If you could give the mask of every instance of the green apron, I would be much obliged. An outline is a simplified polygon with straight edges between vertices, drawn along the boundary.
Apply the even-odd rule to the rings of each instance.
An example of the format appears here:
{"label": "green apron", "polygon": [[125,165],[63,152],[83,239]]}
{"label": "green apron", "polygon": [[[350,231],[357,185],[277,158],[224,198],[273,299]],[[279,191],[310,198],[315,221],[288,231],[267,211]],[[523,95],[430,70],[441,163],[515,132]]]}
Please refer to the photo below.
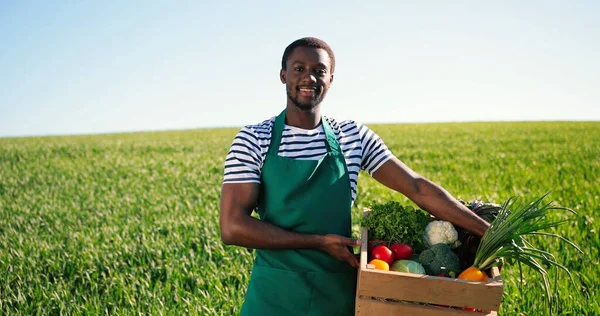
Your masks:
{"label": "green apron", "polygon": [[[285,109],[276,119],[272,130],[271,141],[262,171],[262,181],[257,212],[262,220],[290,231],[311,234],[336,234],[346,237],[351,237],[351,187],[344,157],[333,131],[325,119],[321,119],[327,141],[327,154],[319,160],[297,160],[279,156],[278,151],[281,141],[285,118]],[[357,271],[347,263],[337,260],[327,253],[316,249],[257,249],[256,256],[241,315],[282,315],[286,316],[299,315],[354,315],[354,309]]]}

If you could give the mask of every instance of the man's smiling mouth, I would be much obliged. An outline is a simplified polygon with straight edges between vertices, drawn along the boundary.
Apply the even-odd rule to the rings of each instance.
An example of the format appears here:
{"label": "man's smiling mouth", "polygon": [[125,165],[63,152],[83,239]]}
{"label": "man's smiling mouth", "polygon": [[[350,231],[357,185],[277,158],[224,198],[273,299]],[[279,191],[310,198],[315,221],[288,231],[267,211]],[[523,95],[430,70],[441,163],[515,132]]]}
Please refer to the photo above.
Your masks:
{"label": "man's smiling mouth", "polygon": [[311,97],[315,95],[318,89],[316,88],[318,87],[301,87],[297,90],[299,90],[301,96],[304,96]]}

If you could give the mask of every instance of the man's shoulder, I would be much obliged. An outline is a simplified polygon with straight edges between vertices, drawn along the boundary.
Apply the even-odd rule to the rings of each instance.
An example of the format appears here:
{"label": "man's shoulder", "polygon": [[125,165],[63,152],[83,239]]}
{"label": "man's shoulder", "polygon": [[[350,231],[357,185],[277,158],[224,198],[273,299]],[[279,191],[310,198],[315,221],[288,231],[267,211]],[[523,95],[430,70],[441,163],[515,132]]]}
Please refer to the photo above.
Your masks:
{"label": "man's shoulder", "polygon": [[346,131],[358,129],[363,125],[352,119],[338,119],[331,117],[327,116],[323,116],[332,128],[333,130],[338,131]]}
{"label": "man's shoulder", "polygon": [[241,132],[250,132],[257,135],[262,134],[270,134],[272,128],[275,120],[275,117],[271,117],[260,122],[246,125],[242,127]]}

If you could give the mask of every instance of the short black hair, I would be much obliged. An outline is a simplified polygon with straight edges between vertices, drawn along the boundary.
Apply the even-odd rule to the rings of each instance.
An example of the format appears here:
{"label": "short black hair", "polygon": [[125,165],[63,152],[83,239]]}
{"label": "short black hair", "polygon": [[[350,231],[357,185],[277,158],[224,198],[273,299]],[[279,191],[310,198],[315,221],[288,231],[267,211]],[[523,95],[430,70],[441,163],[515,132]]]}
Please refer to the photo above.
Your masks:
{"label": "short black hair", "polygon": [[283,54],[282,60],[281,62],[283,71],[287,69],[286,63],[289,56],[295,48],[300,47],[308,47],[324,49],[328,54],[330,58],[331,68],[331,73],[334,74],[335,64],[335,57],[333,52],[330,46],[324,41],[320,39],[313,37],[304,37],[296,40],[287,46]]}

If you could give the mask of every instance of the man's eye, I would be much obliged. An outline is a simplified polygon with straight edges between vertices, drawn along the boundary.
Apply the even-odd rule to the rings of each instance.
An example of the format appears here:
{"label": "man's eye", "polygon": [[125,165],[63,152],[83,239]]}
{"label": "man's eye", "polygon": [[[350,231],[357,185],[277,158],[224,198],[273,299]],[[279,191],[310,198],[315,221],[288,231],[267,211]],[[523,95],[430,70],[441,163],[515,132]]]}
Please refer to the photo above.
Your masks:
{"label": "man's eye", "polygon": [[294,70],[300,72],[304,71],[303,70],[303,67],[295,67]]}
{"label": "man's eye", "polygon": [[326,72],[326,69],[319,69],[316,71],[320,74],[326,74],[327,70]]}

